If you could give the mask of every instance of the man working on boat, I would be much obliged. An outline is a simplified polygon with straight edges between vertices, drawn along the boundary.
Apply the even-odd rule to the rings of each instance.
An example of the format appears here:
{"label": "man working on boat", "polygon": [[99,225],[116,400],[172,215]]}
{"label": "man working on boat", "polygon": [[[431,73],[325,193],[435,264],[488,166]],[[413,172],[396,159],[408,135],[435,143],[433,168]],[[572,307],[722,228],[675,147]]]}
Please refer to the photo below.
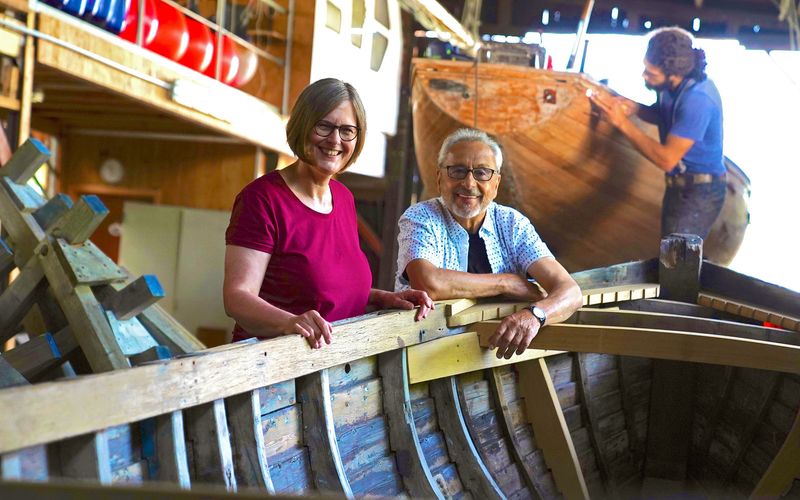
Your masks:
{"label": "man working on boat", "polygon": [[[557,262],[528,219],[515,209],[494,203],[501,179],[502,153],[497,143],[482,131],[461,128],[446,138],[439,152],[437,176],[440,197],[416,204],[407,209],[400,220],[398,271],[395,287],[397,291],[413,288],[426,291],[433,300],[500,296],[532,302],[529,308],[516,312],[503,320],[490,340],[491,345],[497,347],[497,357],[509,359],[515,353],[522,354],[543,325],[563,321],[582,305],[582,295],[578,286],[561,264]],[[544,290],[527,279],[533,277]]]}
{"label": "man working on boat", "polygon": [[[643,75],[646,87],[657,92],[657,102],[651,106],[637,104],[620,97],[614,97],[602,92],[589,95],[604,117],[622,133],[646,157],[666,172],[666,189],[662,206],[662,237],[675,232],[693,234],[706,238],[723,205],[726,191],[726,169],[723,162],[722,104],[720,96],[714,84],[705,74],[705,51],[693,47],[693,37],[683,29],[672,27],[655,31],[649,41],[644,63],[645,67]],[[643,120],[659,125],[660,144],[643,132],[628,117],[634,113]]]}

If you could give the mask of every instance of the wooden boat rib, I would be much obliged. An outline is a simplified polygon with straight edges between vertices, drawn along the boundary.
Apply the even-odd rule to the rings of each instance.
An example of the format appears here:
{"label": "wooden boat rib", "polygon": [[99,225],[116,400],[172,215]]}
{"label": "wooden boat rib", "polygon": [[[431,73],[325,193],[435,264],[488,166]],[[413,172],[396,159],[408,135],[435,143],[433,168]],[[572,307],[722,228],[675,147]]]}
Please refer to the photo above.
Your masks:
{"label": "wooden boat rib", "polygon": [[[513,206],[528,215],[561,262],[571,271],[605,266],[624,261],[647,258],[657,253],[660,225],[660,209],[664,183],[662,174],[609,125],[593,114],[585,90],[598,85],[577,74],[548,71],[519,66],[419,59],[413,61],[412,95],[416,157],[424,187],[423,198],[438,195],[436,176],[438,151],[445,137],[459,127],[477,127],[493,135],[504,149],[504,167],[498,202]],[[730,263],[741,243],[748,220],[749,179],[737,166],[728,161],[728,196],[722,212],[705,243],[706,258],[724,264]],[[655,128],[648,125],[651,134],[655,135]]]}
{"label": "wooden boat rib", "polygon": [[[439,303],[427,320],[415,324],[412,312],[381,312],[342,322],[334,327],[334,345],[312,352],[298,336],[232,345],[165,360],[149,353],[136,368],[0,390],[0,408],[13,408],[0,427],[1,491],[21,487],[13,482],[78,478],[103,485],[136,484],[165,481],[184,488],[217,485],[234,492],[255,489],[278,494],[336,493],[349,497],[400,495],[445,498],[485,498],[626,497],[639,495],[654,481],[647,470],[652,461],[653,410],[658,362],[665,360],[689,361],[696,378],[688,391],[692,414],[685,440],[683,491],[734,496],[782,494],[800,474],[800,464],[793,457],[800,430],[800,338],[796,295],[772,285],[753,282],[757,295],[737,285],[747,278],[704,261],[698,286],[701,294],[711,292],[744,310],[746,317],[702,305],[657,299],[672,283],[657,261],[643,261],[574,274],[584,290],[587,305],[564,324],[545,327],[524,355],[501,361],[479,345],[500,319],[523,304],[460,300]],[[761,327],[750,318],[769,314],[764,305],[792,303],[779,317],[795,330]]]}

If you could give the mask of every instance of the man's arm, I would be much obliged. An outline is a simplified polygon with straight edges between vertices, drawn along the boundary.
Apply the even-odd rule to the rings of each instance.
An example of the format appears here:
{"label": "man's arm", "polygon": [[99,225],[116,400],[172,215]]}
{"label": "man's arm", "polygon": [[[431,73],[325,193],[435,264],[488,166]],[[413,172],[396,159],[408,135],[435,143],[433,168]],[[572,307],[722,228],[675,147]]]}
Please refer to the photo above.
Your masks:
{"label": "man's arm", "polygon": [[[570,317],[582,304],[582,294],[577,284],[562,266],[553,257],[546,257],[537,260],[529,266],[528,273],[540,283],[547,293],[546,297],[533,303],[546,312],[546,320],[545,325],[561,322]],[[497,347],[497,357],[509,359],[516,351],[517,355],[524,353],[538,332],[541,326],[538,319],[534,317],[530,311],[522,310],[506,317],[489,340],[491,346]]]}
{"label": "man's arm", "polygon": [[455,298],[476,298],[498,296],[502,295],[514,299],[535,301],[544,297],[539,288],[517,275],[509,273],[487,274],[479,274],[443,269],[439,268],[426,259],[418,258],[408,263],[405,270],[408,276],[408,281],[412,288],[426,291],[433,300],[443,300]]}
{"label": "man's arm", "polygon": [[636,149],[662,170],[668,172],[673,169],[694,144],[694,140],[670,134],[667,137],[666,144],[662,144],[649,136],[631,121],[627,114],[623,104],[608,96],[598,94],[591,97],[593,101],[603,113],[604,117],[624,135],[626,136]]}

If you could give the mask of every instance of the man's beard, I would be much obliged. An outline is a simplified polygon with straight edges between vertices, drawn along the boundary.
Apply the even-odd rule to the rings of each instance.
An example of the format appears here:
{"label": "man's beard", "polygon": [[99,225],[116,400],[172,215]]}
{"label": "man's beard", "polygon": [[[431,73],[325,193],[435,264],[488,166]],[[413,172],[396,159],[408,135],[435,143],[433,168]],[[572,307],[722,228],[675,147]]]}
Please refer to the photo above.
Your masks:
{"label": "man's beard", "polygon": [[671,88],[670,85],[669,80],[665,80],[662,84],[656,85],[652,85],[645,81],[644,83],[646,88],[653,91],[659,92],[668,90]]}
{"label": "man's beard", "polygon": [[479,215],[485,208],[483,204],[483,196],[479,194],[466,192],[461,192],[461,194],[472,196],[480,196],[478,206],[471,210],[461,207],[457,202],[457,195],[460,193],[453,193],[449,199],[445,199],[448,209],[455,215],[462,218],[470,219]]}

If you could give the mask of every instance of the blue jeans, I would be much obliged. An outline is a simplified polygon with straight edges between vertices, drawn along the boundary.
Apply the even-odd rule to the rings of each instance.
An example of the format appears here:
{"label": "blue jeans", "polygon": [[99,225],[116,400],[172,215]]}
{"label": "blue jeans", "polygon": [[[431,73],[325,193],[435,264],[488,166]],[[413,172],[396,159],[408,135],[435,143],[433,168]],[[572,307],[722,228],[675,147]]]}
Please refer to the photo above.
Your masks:
{"label": "blue jeans", "polygon": [[724,203],[727,185],[724,175],[722,178],[715,178],[711,183],[697,184],[690,184],[683,187],[667,187],[663,198],[661,231],[662,237],[674,233],[693,234],[706,239],[711,228],[719,214]]}

